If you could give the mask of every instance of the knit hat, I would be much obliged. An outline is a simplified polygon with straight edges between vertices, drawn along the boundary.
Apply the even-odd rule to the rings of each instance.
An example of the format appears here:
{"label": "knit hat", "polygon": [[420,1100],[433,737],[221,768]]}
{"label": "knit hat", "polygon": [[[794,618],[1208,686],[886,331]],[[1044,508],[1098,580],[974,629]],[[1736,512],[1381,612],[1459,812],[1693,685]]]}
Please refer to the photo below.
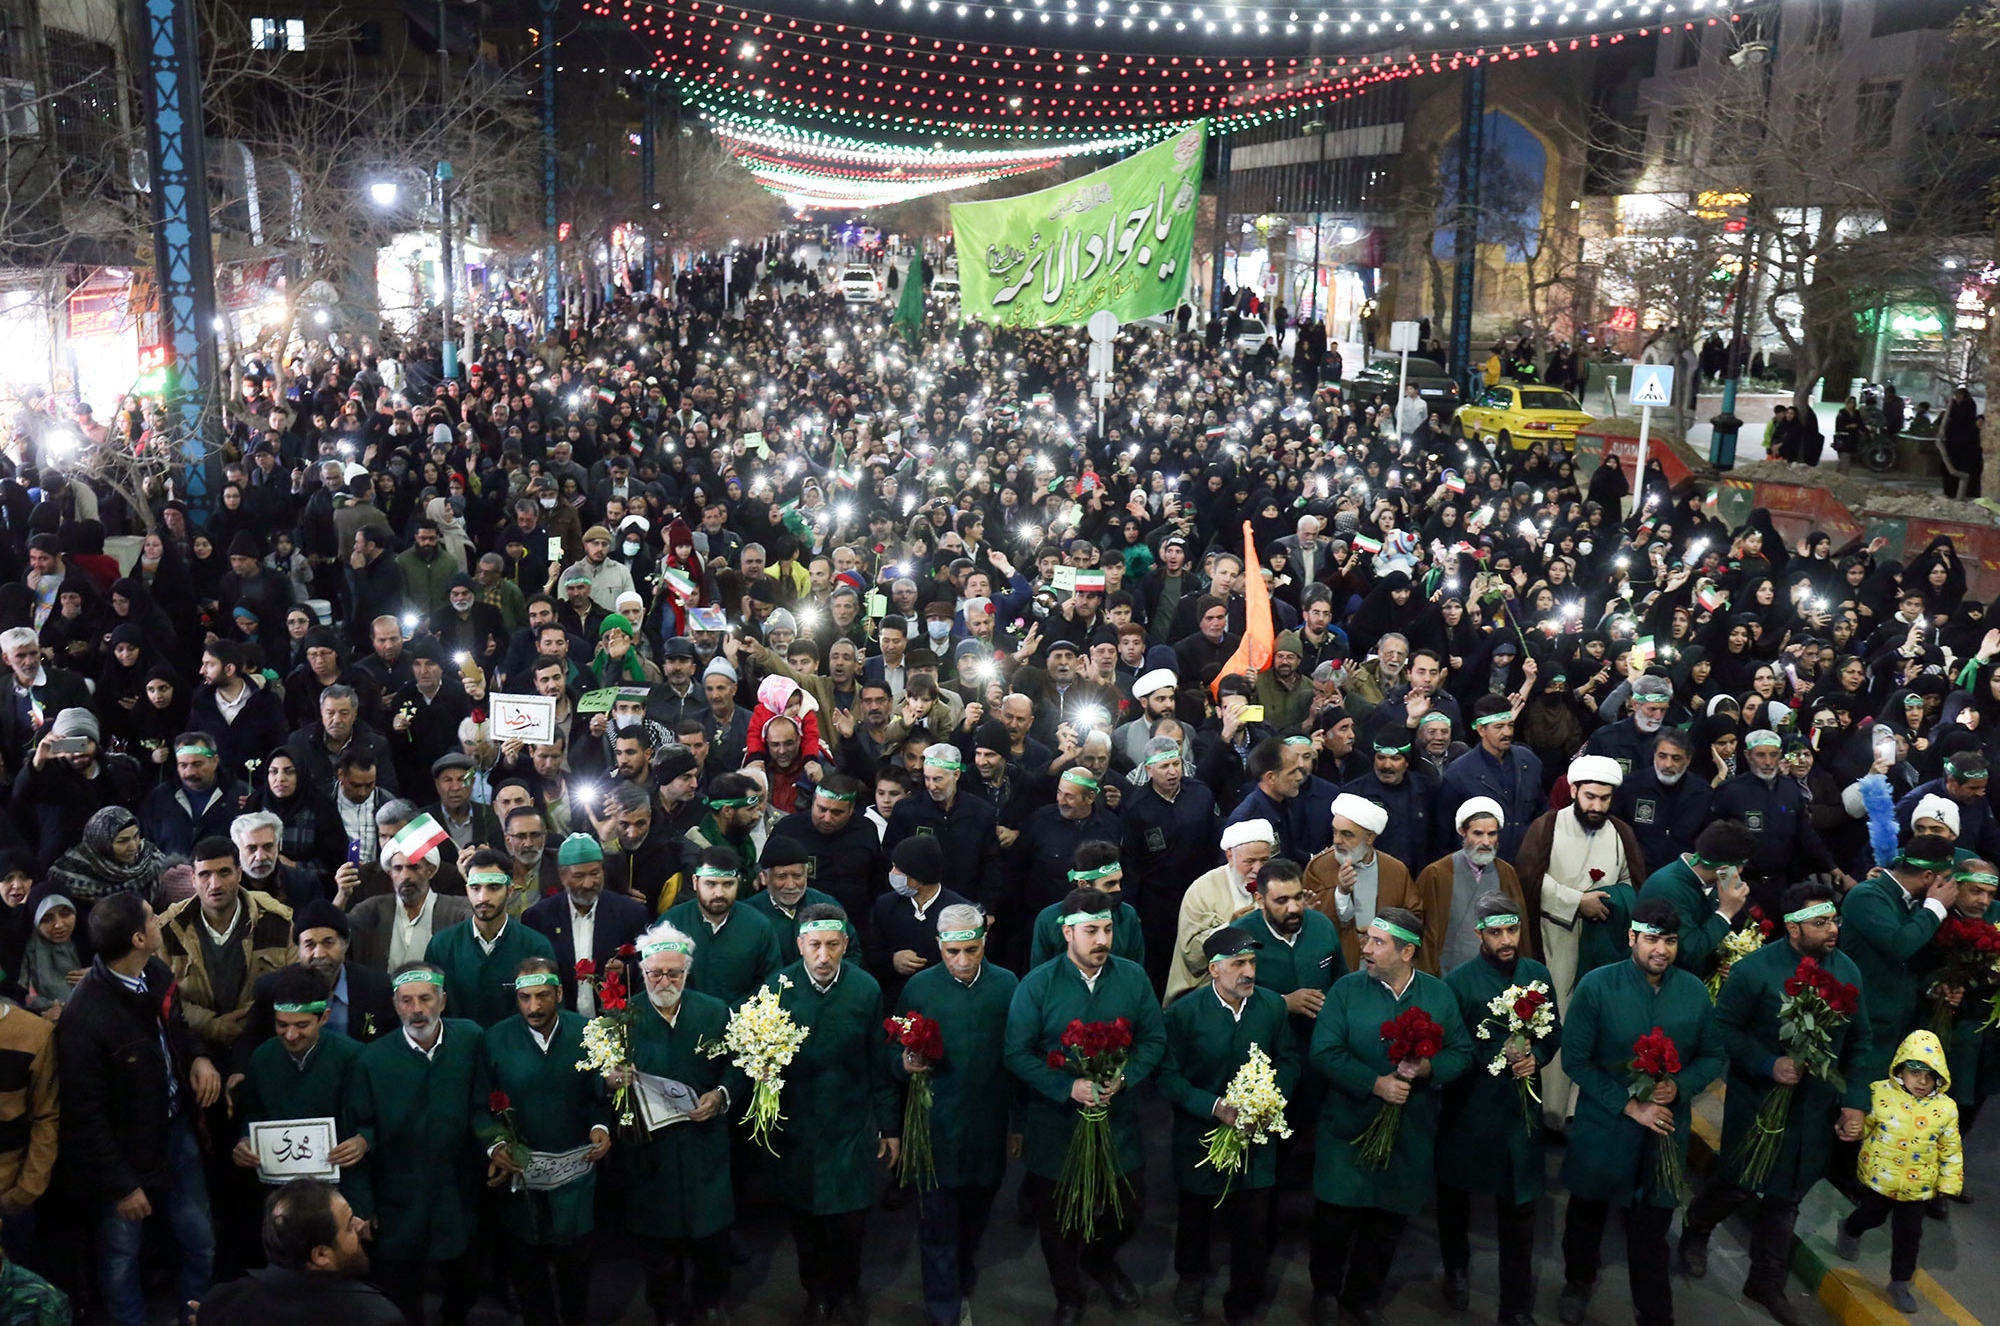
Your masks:
{"label": "knit hat", "polygon": [[797,632],[796,619],[788,609],[777,608],[765,619],[764,626],[766,636],[775,631]]}
{"label": "knit hat", "polygon": [[568,835],[561,844],[558,855],[558,866],[569,866],[604,861],[603,849],[598,839],[592,834],[579,832]]}
{"label": "knit hat", "polygon": [[346,914],[326,899],[316,899],[305,904],[294,913],[293,938],[295,943],[306,931],[316,929],[331,929],[344,940],[350,937],[350,923]]}
{"label": "knit hat", "polygon": [[809,857],[803,846],[789,836],[772,834],[767,840],[759,859],[759,866],[765,869],[808,864]]}
{"label": "knit hat", "polygon": [[228,546],[227,556],[243,556],[255,559],[262,557],[261,542],[255,534],[248,529],[237,531]]}
{"label": "knit hat", "polygon": [[624,631],[628,636],[636,634],[633,626],[629,619],[620,613],[610,613],[600,623],[599,634],[600,638],[612,630]]}
{"label": "knit hat", "polygon": [[943,849],[934,837],[926,835],[912,835],[897,845],[891,856],[892,865],[911,878],[926,884],[940,883],[944,878],[945,864]]}
{"label": "knit hat", "polygon": [[101,739],[99,720],[93,712],[84,707],[71,707],[63,710],[57,715],[51,729],[51,735],[58,737],[85,736],[94,741]]}
{"label": "knit hat", "polygon": [[1294,630],[1287,630],[1277,636],[1274,647],[1274,653],[1289,653],[1302,658],[1305,653],[1299,633]]}
{"label": "knit hat", "polygon": [[583,538],[585,542],[596,540],[611,541],[612,535],[608,528],[600,524],[592,526],[584,532]]}
{"label": "knit hat", "polygon": [[973,743],[975,749],[986,749],[998,752],[1004,755],[1011,750],[1011,739],[1005,727],[997,721],[987,720],[979,724],[974,732]]}
{"label": "knit hat", "polygon": [[652,764],[655,785],[663,786],[688,773],[696,770],[697,766],[692,752],[684,745],[676,743],[665,746],[656,754]]}

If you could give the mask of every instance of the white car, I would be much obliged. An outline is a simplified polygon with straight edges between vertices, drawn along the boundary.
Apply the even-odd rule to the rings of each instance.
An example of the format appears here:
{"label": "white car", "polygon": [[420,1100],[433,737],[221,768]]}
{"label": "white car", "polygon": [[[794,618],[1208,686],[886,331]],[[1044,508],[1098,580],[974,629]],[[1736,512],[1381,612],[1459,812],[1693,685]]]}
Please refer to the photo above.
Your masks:
{"label": "white car", "polygon": [[872,268],[858,265],[845,268],[840,279],[840,290],[847,304],[877,304],[882,296],[881,283]]}
{"label": "white car", "polygon": [[941,275],[934,279],[930,287],[931,297],[939,301],[956,304],[960,297],[960,284],[956,275]]}
{"label": "white car", "polygon": [[1269,330],[1261,318],[1247,315],[1241,318],[1239,332],[1236,339],[1236,347],[1241,354],[1253,356],[1260,352],[1271,338]]}

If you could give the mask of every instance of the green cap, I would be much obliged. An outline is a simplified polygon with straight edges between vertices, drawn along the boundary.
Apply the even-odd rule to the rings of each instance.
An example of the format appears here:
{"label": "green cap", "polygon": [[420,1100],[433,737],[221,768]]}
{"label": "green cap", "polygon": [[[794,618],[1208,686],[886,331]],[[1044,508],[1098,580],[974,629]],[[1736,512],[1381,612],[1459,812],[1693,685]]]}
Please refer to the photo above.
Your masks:
{"label": "green cap", "polygon": [[561,845],[558,856],[558,866],[565,866],[604,861],[603,847],[593,834],[577,832],[567,836]]}

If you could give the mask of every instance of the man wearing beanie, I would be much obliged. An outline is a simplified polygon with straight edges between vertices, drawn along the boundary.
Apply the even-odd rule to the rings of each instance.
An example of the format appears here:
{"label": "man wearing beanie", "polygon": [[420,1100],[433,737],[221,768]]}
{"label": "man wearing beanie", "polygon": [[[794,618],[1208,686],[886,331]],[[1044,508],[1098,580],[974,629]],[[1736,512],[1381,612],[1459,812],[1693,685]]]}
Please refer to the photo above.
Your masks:
{"label": "man wearing beanie", "polygon": [[[328,1030],[365,1044],[387,1033],[397,1025],[390,982],[383,972],[348,959],[350,924],[348,916],[328,900],[315,900],[298,909],[293,915],[294,965],[310,968],[328,983]],[[271,1010],[276,999],[274,981],[285,969],[260,977],[254,986],[251,1011],[244,1032],[232,1050],[232,1072],[244,1072],[251,1052],[276,1032]]]}
{"label": "man wearing beanie", "polygon": [[562,577],[565,583],[580,575],[589,581],[591,602],[608,614],[616,611],[619,595],[637,590],[626,563],[610,557],[612,538],[610,531],[602,525],[592,525],[583,535],[584,557],[566,568]]}
{"label": "man wearing beanie", "polygon": [[936,962],[936,917],[943,908],[967,903],[963,896],[941,886],[947,872],[944,850],[934,837],[917,835],[904,840],[891,853],[888,879],[890,890],[874,900],[864,952],[890,1007],[897,1007],[903,985],[911,976]]}
{"label": "man wearing beanie", "polygon": [[863,784],[846,774],[829,772],[816,784],[809,804],[803,804],[772,827],[770,837],[792,839],[806,853],[807,877],[815,889],[833,898],[851,918],[864,918],[861,928],[865,942],[869,937],[868,919],[875,904],[881,896],[886,862],[880,840],[872,825],[859,813]]}
{"label": "man wearing beanie", "polygon": [[[102,750],[99,719],[88,707],[63,708],[14,782],[15,816],[29,834],[39,870],[45,872],[54,860],[83,840],[84,826],[97,811],[111,805],[136,806],[145,789],[139,764],[130,756]],[[65,738],[84,740],[84,750],[68,755],[51,754],[52,743]]]}
{"label": "man wearing beanie", "polygon": [[1285,631],[1278,635],[1275,644],[1271,668],[1257,674],[1255,702],[1265,707],[1266,721],[1281,729],[1302,724],[1309,715],[1313,693],[1310,683],[1300,669],[1303,648],[1296,631]]}
{"label": "man wearing beanie", "polygon": [[523,913],[523,923],[546,938],[564,982],[565,1004],[590,1018],[598,1013],[591,987],[578,981],[575,974],[578,960],[589,959],[601,973],[607,963],[644,931],[652,915],[647,906],[606,888],[605,850],[594,834],[570,833],[559,848],[558,866],[563,892],[542,899]]}
{"label": "man wearing beanie", "polygon": [[[762,887],[747,896],[743,904],[760,913],[771,927],[777,941],[781,962],[798,952],[797,939],[800,913],[807,907],[822,905],[838,907],[830,895],[809,885],[809,856],[796,838],[768,838],[761,857],[747,858],[754,878],[761,878]],[[858,936],[850,919],[845,921],[851,949],[859,950]]]}

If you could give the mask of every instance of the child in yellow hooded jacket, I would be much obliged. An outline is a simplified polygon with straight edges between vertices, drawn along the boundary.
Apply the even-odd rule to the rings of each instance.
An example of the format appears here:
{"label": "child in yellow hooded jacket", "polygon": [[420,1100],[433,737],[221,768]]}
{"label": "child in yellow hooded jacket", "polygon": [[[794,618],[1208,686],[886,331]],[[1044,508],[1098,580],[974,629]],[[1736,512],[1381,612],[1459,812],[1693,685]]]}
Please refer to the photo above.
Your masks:
{"label": "child in yellow hooded jacket", "polygon": [[1950,1078],[1943,1047],[1931,1031],[1910,1032],[1897,1048],[1890,1077],[1873,1082],[1857,1170],[1863,1189],[1855,1210],[1839,1226],[1837,1252],[1850,1261],[1859,1256],[1860,1235],[1892,1220],[1892,1254],[1888,1296],[1901,1311],[1914,1314],[1918,1308],[1911,1285],[1919,1255],[1926,1205],[1932,1197],[1958,1194],[1963,1186],[1963,1160],[1957,1106],[1949,1095]]}

